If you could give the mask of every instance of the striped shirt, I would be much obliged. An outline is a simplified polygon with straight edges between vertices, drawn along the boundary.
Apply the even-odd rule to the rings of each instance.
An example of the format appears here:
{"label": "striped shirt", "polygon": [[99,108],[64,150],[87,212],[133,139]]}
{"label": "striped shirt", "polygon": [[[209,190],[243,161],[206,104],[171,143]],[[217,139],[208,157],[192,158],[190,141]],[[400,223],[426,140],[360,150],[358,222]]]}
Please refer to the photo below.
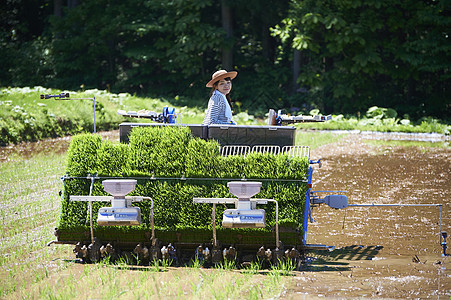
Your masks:
{"label": "striped shirt", "polygon": [[229,122],[225,114],[226,110],[225,97],[219,93],[213,93],[209,100],[208,107],[206,115],[202,124],[204,125],[217,124],[235,124],[233,121]]}

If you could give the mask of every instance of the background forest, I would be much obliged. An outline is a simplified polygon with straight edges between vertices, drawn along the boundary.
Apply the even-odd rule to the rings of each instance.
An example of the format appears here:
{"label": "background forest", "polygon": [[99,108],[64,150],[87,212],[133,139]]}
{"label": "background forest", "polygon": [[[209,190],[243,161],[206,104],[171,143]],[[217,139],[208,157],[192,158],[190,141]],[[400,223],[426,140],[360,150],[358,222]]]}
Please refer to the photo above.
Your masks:
{"label": "background forest", "polygon": [[253,114],[263,114],[270,108],[284,108],[291,112],[306,111],[316,107],[324,113],[364,114],[370,106],[389,107],[414,120],[426,116],[449,120],[450,111],[451,21],[451,3],[446,0],[302,0],[281,1],[267,0],[119,0],[7,0],[0,3],[0,86],[42,86],[61,89],[78,90],[94,88],[154,97],[185,97],[194,105],[206,105],[209,90],[204,87],[213,72],[221,68],[238,70],[232,97],[239,106]]}

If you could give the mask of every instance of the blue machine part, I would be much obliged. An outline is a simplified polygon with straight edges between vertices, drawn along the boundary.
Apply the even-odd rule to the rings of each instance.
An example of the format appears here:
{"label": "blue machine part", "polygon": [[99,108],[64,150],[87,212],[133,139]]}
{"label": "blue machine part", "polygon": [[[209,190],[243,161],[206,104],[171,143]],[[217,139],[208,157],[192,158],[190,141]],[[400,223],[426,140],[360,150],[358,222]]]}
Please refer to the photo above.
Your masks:
{"label": "blue machine part", "polygon": [[306,193],[306,197],[304,213],[303,224],[303,230],[304,234],[303,239],[303,245],[306,246],[307,244],[307,235],[308,225],[310,214],[310,199],[312,183],[313,168],[310,166],[308,170],[307,179],[307,181],[309,188]]}
{"label": "blue machine part", "polygon": [[175,108],[173,107],[169,107],[165,106],[163,109],[163,115],[164,123],[170,123],[168,124],[175,123]]}
{"label": "blue machine part", "polygon": [[223,214],[222,226],[226,228],[263,228],[266,226],[266,222],[265,211],[262,209],[226,209]]}
{"label": "blue machine part", "polygon": [[444,257],[449,255],[446,254],[447,245],[446,241],[447,235],[447,233],[443,231],[442,233],[441,231],[441,235],[443,239],[443,241],[441,243],[443,250],[442,256]]}
{"label": "blue machine part", "polygon": [[247,223],[262,222],[264,221],[264,217],[263,216],[245,215],[237,215],[233,216],[229,215],[225,215],[226,218],[232,218],[238,220],[243,223]]}
{"label": "blue machine part", "polygon": [[103,226],[126,226],[141,225],[142,221],[141,220],[141,211],[139,207],[123,207],[119,208],[111,207],[103,207],[99,209],[97,221],[98,225]]}

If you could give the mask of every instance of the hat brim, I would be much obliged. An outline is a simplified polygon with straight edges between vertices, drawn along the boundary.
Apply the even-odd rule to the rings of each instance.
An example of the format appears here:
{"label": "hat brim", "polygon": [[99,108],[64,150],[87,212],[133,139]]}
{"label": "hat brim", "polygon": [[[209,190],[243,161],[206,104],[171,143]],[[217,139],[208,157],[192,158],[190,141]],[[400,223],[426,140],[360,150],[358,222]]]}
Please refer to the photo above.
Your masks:
{"label": "hat brim", "polygon": [[226,73],[225,73],[218,76],[209,81],[206,85],[206,87],[213,87],[214,83],[221,80],[226,78],[229,77],[233,80],[237,75],[237,72],[235,71],[231,71]]}

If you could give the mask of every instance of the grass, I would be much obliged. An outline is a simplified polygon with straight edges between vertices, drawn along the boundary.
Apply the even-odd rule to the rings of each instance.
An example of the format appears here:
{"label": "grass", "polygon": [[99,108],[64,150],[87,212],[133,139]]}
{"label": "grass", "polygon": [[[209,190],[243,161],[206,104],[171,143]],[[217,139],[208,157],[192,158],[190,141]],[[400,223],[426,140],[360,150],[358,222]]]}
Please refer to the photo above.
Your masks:
{"label": "grass", "polygon": [[14,298],[18,297],[27,298],[52,299],[84,298],[105,299],[132,299],[167,298],[171,297],[179,299],[234,299],[238,298],[249,299],[266,299],[280,294],[288,279],[281,276],[279,272],[270,272],[266,275],[252,274],[236,271],[214,268],[208,269],[183,267],[179,268],[170,268],[165,272],[160,272],[151,267],[139,267],[131,269],[123,268],[119,265],[98,263],[89,265],[71,264],[57,272],[45,273],[37,280],[29,284],[30,288],[25,288],[26,285],[7,296]]}
{"label": "grass", "polygon": [[64,264],[60,261],[51,261],[56,257],[58,257],[67,251],[68,247],[54,248],[46,248],[46,243],[54,239],[52,235],[59,213],[60,204],[58,195],[58,191],[61,187],[58,174],[62,174],[63,168],[64,155],[54,155],[44,156],[40,155],[33,158],[24,160],[17,157],[13,160],[0,164],[0,183],[3,188],[0,192],[0,204],[2,208],[0,215],[2,226],[0,238],[0,284],[0,298],[21,289],[29,284],[37,283],[47,278],[52,270],[64,268]]}
{"label": "grass", "polygon": [[250,262],[248,266],[243,269],[243,272],[249,274],[258,274],[260,271],[262,267],[262,263],[257,257],[257,261],[254,261]]}
{"label": "grass", "polygon": [[343,139],[347,135],[343,134],[337,134],[329,132],[316,132],[297,130],[295,139],[296,145],[301,146],[309,146],[312,150],[324,145],[338,142]]}
{"label": "grass", "polygon": [[[0,90],[0,130],[2,134],[0,145],[6,145],[10,143],[17,143],[23,141],[34,141],[46,138],[68,135],[84,132],[92,132],[94,128],[94,118],[93,103],[91,99],[96,98],[96,131],[117,129],[119,124],[124,121],[141,122],[149,122],[145,119],[126,118],[117,114],[117,110],[136,111],[144,109],[162,113],[163,106],[172,106],[167,99],[160,99],[136,97],[126,93],[115,94],[97,90],[89,90],[81,92],[64,91],[69,93],[71,98],[90,98],[86,100],[70,100],[40,99],[40,94],[58,94],[62,91],[37,87],[32,88],[7,88]],[[196,107],[178,106],[175,112],[181,114],[180,121],[187,124],[203,122],[204,110]]]}
{"label": "grass", "polygon": [[278,259],[278,261],[272,265],[272,272],[278,274],[282,276],[291,276],[296,268],[296,266],[295,261],[291,260]]}
{"label": "grass", "polygon": [[[75,268],[61,272],[58,278],[51,275],[50,280],[55,281],[56,285],[49,285],[44,282],[37,284],[25,294],[21,295],[25,297],[48,299],[86,298],[103,299],[142,299],[158,298],[195,299],[235,299],[239,298],[250,299],[262,299],[280,294],[281,288],[285,279],[278,275],[258,276],[251,276],[237,272],[227,272],[222,270],[185,268],[172,269],[165,273],[156,273],[149,269],[144,268],[133,272],[119,269],[114,266],[86,265],[87,272],[81,272]],[[84,288],[76,288],[81,286]]]}

